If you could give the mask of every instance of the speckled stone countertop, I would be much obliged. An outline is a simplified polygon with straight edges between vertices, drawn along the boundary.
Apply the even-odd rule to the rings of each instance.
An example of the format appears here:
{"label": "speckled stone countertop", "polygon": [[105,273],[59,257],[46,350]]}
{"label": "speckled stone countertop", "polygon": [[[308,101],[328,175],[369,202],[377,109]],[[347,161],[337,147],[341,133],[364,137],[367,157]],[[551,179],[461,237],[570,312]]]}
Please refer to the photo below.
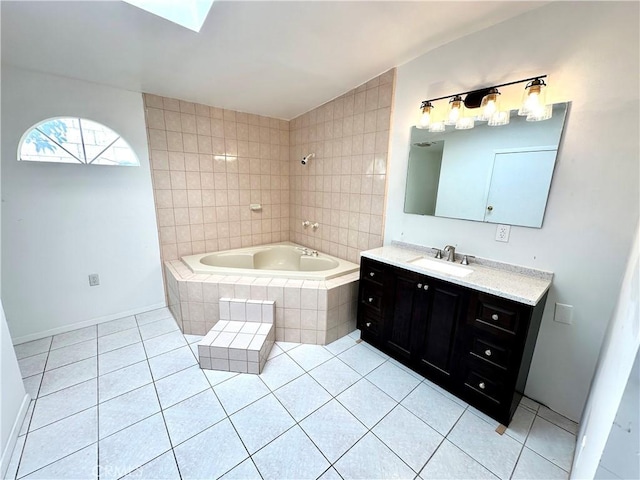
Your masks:
{"label": "speckled stone countertop", "polygon": [[[533,306],[537,304],[549,288],[553,277],[553,273],[479,258],[470,259],[467,268],[471,269],[472,273],[461,277],[409,263],[419,258],[426,257],[438,262],[453,265],[445,260],[435,260],[433,250],[429,248],[396,242],[390,245],[362,252],[361,256],[463,286],[487,293]],[[460,265],[461,255],[456,253],[456,264]]]}

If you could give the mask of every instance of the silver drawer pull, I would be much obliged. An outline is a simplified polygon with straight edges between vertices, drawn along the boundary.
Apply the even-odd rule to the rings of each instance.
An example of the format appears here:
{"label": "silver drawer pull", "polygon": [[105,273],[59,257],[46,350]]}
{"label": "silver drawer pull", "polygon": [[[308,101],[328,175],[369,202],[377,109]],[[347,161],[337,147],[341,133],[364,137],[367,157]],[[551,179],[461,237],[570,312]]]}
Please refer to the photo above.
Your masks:
{"label": "silver drawer pull", "polygon": [[426,290],[428,290],[429,286],[428,288],[428,285],[424,285],[423,289]]}
{"label": "silver drawer pull", "polygon": [[369,303],[372,303],[374,299],[372,298],[374,297],[369,297],[368,300]]}
{"label": "silver drawer pull", "polygon": [[488,349],[485,351],[485,355],[489,357],[492,355],[492,351],[489,349]]}
{"label": "silver drawer pull", "polygon": [[371,327],[371,322],[367,322],[366,325],[366,327],[369,327],[367,328]]}
{"label": "silver drawer pull", "polygon": [[424,286],[420,283],[418,283],[417,288],[420,289]]}
{"label": "silver drawer pull", "polygon": [[484,390],[486,386],[484,382],[482,382],[478,384],[479,388]]}
{"label": "silver drawer pull", "polygon": [[499,318],[498,314],[495,314],[495,313],[491,316],[492,320],[497,321]]}
{"label": "silver drawer pull", "polygon": [[374,277],[375,276],[375,272],[371,272],[369,273],[370,277]]}

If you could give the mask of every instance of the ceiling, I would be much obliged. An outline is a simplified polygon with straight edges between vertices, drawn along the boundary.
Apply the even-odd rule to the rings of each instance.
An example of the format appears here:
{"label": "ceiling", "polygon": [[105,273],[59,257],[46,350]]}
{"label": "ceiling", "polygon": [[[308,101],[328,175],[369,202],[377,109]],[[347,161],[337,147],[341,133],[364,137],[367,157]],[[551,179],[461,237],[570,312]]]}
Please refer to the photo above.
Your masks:
{"label": "ceiling", "polygon": [[431,1],[414,2],[378,1],[335,2],[327,1],[215,1],[200,33],[193,32],[120,1],[1,1],[1,32],[2,62],[33,70],[70,77],[135,91],[152,93],[215,106],[285,119],[291,119],[343,93],[389,69],[448,42],[534,9],[549,2],[521,2],[487,1],[477,2]]}

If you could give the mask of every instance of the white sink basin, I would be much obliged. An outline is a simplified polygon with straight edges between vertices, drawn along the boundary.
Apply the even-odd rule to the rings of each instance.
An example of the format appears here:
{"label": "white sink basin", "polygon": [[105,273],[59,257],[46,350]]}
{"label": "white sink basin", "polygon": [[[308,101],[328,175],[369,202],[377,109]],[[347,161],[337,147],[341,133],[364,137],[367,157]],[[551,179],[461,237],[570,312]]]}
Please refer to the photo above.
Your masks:
{"label": "white sink basin", "polygon": [[459,277],[465,277],[474,271],[470,268],[448,262],[422,257],[419,258],[409,262],[409,263],[431,270],[454,276]]}

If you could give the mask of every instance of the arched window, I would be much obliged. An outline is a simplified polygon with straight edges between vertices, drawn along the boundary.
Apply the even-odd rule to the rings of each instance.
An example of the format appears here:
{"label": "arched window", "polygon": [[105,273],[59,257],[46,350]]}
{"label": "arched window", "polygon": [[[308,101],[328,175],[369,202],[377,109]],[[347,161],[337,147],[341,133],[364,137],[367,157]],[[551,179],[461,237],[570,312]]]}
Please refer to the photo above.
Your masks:
{"label": "arched window", "polygon": [[95,165],[139,166],[139,161],[135,153],[121,136],[107,127],[91,120],[72,117],[60,117],[43,121],[28,130],[22,137],[18,151],[18,161],[52,162],[57,163],[77,163]]}

